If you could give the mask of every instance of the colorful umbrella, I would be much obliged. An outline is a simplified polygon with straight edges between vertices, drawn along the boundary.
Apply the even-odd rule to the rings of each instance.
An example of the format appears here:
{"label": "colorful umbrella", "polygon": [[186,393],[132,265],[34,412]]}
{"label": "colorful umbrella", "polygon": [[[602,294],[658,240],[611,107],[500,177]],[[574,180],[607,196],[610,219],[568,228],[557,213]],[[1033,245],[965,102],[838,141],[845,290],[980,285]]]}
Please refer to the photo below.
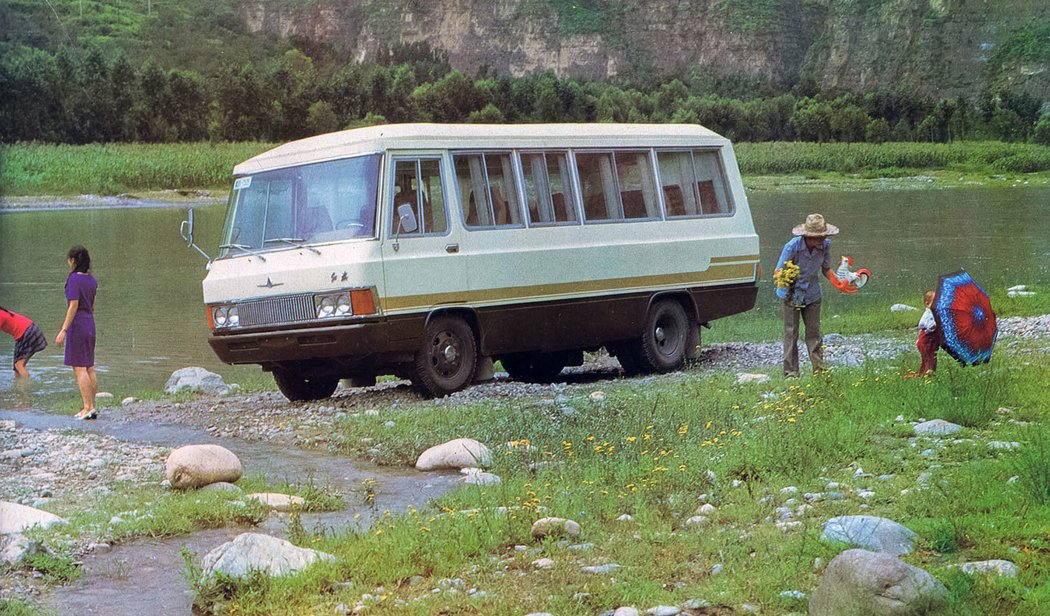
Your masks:
{"label": "colorful umbrella", "polygon": [[964,270],[952,274],[940,276],[932,308],[935,319],[942,334],[942,347],[964,366],[989,362],[998,332],[996,319],[987,294]]}

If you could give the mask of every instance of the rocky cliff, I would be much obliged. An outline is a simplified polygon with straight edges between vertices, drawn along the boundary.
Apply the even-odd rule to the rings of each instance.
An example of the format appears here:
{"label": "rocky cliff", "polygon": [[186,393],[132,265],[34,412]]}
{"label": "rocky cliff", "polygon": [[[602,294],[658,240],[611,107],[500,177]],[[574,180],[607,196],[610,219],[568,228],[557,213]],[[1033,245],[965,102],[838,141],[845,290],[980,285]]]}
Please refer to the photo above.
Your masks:
{"label": "rocky cliff", "polygon": [[1050,99],[1050,2],[1040,0],[575,0],[244,0],[240,12],[249,30],[326,43],[353,61],[374,61],[396,45],[424,43],[446,55],[453,66],[472,74],[484,67],[499,74],[518,76],[548,69],[561,76],[601,78],[640,72],[742,77],[783,90],[804,80],[823,88],[863,91],[903,87],[938,96],[972,95],[988,85],[1008,85]]}

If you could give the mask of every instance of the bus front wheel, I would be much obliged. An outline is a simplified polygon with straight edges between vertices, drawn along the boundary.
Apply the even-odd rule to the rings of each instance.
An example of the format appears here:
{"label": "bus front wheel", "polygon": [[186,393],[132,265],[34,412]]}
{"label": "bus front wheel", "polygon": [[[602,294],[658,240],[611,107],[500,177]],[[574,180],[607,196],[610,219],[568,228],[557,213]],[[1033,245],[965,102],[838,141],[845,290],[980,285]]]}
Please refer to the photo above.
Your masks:
{"label": "bus front wheel", "polygon": [[334,392],[338,384],[339,378],[330,376],[311,376],[288,370],[275,370],[273,373],[275,381],[279,389],[286,398],[291,401],[308,401],[324,399],[330,397]]}
{"label": "bus front wheel", "polygon": [[685,310],[679,302],[668,299],[655,302],[649,310],[642,336],[638,341],[635,357],[646,371],[655,372],[669,372],[680,368],[684,362],[690,327],[690,320]]}
{"label": "bus front wheel", "polygon": [[430,321],[424,329],[421,348],[416,352],[414,381],[432,396],[441,397],[461,390],[472,382],[477,366],[477,350],[473,330],[463,319],[451,316],[440,316]]}

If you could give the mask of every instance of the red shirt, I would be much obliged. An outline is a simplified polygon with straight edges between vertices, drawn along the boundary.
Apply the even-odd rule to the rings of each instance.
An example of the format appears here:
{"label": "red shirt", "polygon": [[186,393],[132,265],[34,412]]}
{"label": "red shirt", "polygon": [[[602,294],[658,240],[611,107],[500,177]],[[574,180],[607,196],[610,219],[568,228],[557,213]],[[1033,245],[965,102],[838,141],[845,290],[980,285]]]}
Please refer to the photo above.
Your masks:
{"label": "red shirt", "polygon": [[21,338],[27,329],[33,322],[29,319],[21,315],[1,309],[0,310],[0,330],[10,335],[17,340]]}

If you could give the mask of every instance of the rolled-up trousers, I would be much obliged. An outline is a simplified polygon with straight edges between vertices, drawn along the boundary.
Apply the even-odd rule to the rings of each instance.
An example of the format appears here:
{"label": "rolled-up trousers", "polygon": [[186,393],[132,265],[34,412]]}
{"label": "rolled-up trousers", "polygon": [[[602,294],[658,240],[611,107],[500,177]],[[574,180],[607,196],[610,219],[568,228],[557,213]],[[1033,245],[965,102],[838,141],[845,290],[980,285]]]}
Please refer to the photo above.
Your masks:
{"label": "rolled-up trousers", "polygon": [[817,301],[798,310],[787,303],[783,303],[784,330],[783,351],[783,368],[785,376],[799,376],[799,356],[797,344],[799,337],[799,324],[801,319],[805,327],[805,343],[814,372],[821,372],[827,368],[823,357],[823,344],[820,326],[820,309],[821,303]]}

